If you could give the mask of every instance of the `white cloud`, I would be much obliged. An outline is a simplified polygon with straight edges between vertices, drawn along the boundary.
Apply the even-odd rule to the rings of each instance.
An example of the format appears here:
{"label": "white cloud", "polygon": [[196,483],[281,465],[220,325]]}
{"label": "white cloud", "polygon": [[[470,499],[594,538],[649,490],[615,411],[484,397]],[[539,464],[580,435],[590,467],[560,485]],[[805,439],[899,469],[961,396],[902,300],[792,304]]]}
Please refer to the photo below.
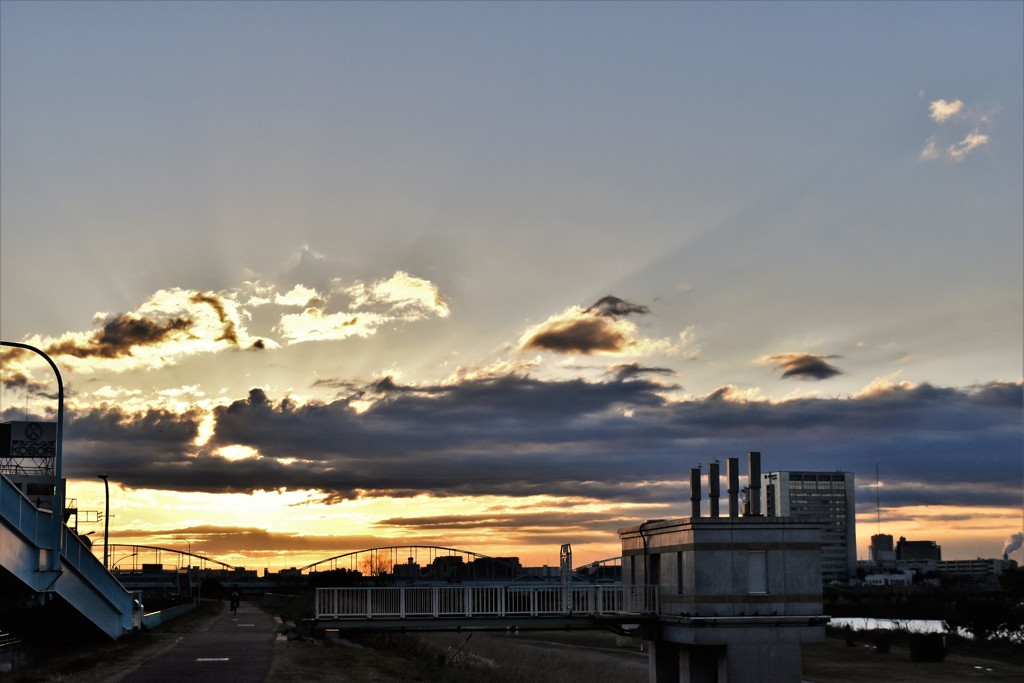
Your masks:
{"label": "white cloud", "polygon": [[305,306],[315,299],[319,299],[320,295],[315,289],[307,287],[298,283],[288,292],[284,294],[278,294],[274,300],[275,304],[286,306]]}
{"label": "white cloud", "polygon": [[59,359],[71,372],[90,372],[101,371],[122,372],[141,368],[157,369],[194,355],[213,353],[235,348],[250,348],[256,340],[250,336],[243,322],[243,314],[237,303],[228,296],[186,289],[172,288],[155,292],[133,312],[118,314],[96,314],[92,330],[66,332],[58,338],[36,335],[27,341]]}
{"label": "white cloud", "polygon": [[388,319],[373,313],[361,313],[343,312],[328,314],[315,307],[309,307],[301,313],[283,315],[276,328],[290,343],[317,341],[339,340],[354,336],[365,337],[373,335],[379,326]]}
{"label": "white cloud", "polygon": [[[956,163],[980,147],[990,142],[989,134],[981,131],[990,129],[991,121],[990,113],[980,110],[976,107],[966,107],[963,101],[958,99],[951,101],[941,99],[930,102],[930,118],[937,123],[942,124],[956,117],[960,125],[950,127],[946,135],[932,135],[918,156],[922,161],[943,158]],[[968,130],[963,138],[956,142],[958,136]]]}
{"label": "white cloud", "polygon": [[920,154],[919,158],[923,160],[928,160],[937,158],[941,155],[938,150],[934,136],[929,138],[926,145]]}
{"label": "white cloud", "polygon": [[939,123],[946,121],[959,113],[963,109],[964,105],[962,100],[947,101],[942,99],[931,102],[930,107],[930,115],[932,119]]}
{"label": "white cloud", "polygon": [[975,150],[979,147],[989,142],[989,136],[980,132],[975,129],[957,144],[950,145],[947,151],[948,156],[954,161],[959,161]]}
{"label": "white cloud", "polygon": [[679,343],[665,350],[665,355],[670,357],[679,356],[685,360],[694,360],[698,359],[701,351],[701,346],[696,341],[694,330],[694,326],[689,326],[679,333]]}
{"label": "white cloud", "polygon": [[917,386],[908,381],[899,379],[903,372],[901,369],[887,375],[876,378],[864,387],[857,393],[853,395],[853,398],[868,398],[884,394],[898,390],[904,390],[908,391],[913,389]]}
{"label": "white cloud", "polygon": [[398,271],[389,278],[378,280],[369,285],[359,282],[343,291],[353,298],[350,308],[356,310],[376,305],[386,305],[394,312],[401,311],[400,317],[404,319],[419,319],[431,314],[446,318],[451,313],[437,286],[430,281],[412,276],[403,271]]}

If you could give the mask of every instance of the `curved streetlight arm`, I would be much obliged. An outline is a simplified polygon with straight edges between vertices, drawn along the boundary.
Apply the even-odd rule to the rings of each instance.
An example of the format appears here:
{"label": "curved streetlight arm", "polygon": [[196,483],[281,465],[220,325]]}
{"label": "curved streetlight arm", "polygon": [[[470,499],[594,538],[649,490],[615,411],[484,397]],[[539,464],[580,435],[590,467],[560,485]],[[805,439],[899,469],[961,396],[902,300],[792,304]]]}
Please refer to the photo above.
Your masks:
{"label": "curved streetlight arm", "polygon": [[49,570],[58,572],[61,568],[62,541],[63,513],[65,493],[62,477],[62,439],[64,412],[64,389],[61,374],[55,362],[43,351],[33,346],[18,342],[0,341],[0,346],[7,346],[31,351],[42,357],[51,367],[56,377],[58,386],[58,409],[56,425],[56,440],[54,470],[54,494],[52,516],[52,548],[49,559]]}

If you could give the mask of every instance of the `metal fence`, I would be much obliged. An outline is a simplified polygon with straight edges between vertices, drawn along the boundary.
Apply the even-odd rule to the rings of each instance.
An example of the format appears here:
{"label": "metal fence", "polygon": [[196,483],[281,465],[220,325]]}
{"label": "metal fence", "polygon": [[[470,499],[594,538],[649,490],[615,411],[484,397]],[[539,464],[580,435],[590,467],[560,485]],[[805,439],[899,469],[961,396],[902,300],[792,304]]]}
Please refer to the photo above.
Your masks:
{"label": "metal fence", "polygon": [[655,614],[657,610],[657,586],[594,585],[572,586],[566,589],[559,585],[524,586],[505,585],[501,586],[419,586],[372,588],[318,588],[316,595],[316,619],[340,619],[409,618],[551,616],[610,616],[626,614]]}

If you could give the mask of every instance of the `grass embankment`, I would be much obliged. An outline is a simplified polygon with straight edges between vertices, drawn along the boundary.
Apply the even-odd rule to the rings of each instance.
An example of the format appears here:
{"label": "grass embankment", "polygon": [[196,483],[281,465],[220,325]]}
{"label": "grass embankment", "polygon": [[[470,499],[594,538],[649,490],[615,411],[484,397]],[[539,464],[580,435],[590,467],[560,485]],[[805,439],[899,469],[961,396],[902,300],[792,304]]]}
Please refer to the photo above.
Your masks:
{"label": "grass embankment", "polygon": [[822,643],[805,645],[802,650],[804,680],[816,683],[849,683],[880,680],[890,680],[908,683],[951,683],[969,680],[1024,681],[1024,649],[1018,646],[999,643],[978,643],[954,637],[948,638],[949,650],[944,660],[939,662],[915,662],[911,658],[908,634],[895,634],[888,632],[883,635],[891,640],[889,653],[880,654],[874,645],[876,634],[861,632],[856,635],[852,645],[848,645],[843,637],[829,637]]}
{"label": "grass embankment", "polygon": [[411,681],[514,683],[522,681],[537,683],[585,680],[595,683],[639,683],[647,680],[647,658],[636,645],[626,648],[618,646],[613,635],[599,632],[543,633],[516,636],[487,633],[439,633],[412,635],[405,634],[365,636],[336,643],[296,640],[275,642],[275,657],[270,679],[273,683],[314,683],[332,681]]}

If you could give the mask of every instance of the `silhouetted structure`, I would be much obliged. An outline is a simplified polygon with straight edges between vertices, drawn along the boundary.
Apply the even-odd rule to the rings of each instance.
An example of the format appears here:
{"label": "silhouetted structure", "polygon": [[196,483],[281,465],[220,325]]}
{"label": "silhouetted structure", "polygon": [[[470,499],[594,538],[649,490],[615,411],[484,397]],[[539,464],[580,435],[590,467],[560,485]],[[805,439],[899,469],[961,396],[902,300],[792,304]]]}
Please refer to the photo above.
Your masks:
{"label": "silhouetted structure", "polygon": [[896,558],[893,543],[893,536],[888,534],[876,534],[871,537],[871,544],[869,548],[869,560],[874,563],[885,566],[894,566]]}
{"label": "silhouetted structure", "polygon": [[897,561],[910,562],[937,562],[941,561],[941,547],[934,541],[927,540],[919,541],[908,541],[902,535],[896,545],[895,553]]}

